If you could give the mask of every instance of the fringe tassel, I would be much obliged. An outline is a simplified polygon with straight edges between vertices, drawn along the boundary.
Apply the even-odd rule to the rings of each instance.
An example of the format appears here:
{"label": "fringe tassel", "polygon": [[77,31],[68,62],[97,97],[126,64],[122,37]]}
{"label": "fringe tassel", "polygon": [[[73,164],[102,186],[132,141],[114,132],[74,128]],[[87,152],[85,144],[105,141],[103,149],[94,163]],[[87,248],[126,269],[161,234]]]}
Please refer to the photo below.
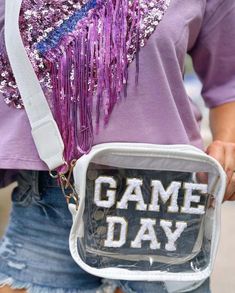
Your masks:
{"label": "fringe tassel", "polygon": [[[80,157],[83,154],[89,152],[93,142],[94,131],[98,132],[102,117],[105,125],[108,123],[110,116],[115,105],[121,97],[123,91],[127,87],[128,73],[127,67],[131,60],[128,60],[128,51],[138,47],[138,36],[140,21],[140,9],[139,0],[133,0],[131,7],[128,0],[107,0],[105,4],[100,0],[97,4],[96,9],[92,9],[87,17],[79,22],[75,30],[62,38],[56,48],[52,48],[45,56],[49,65],[53,92],[52,102],[55,116],[65,144],[65,160],[69,163],[72,159]],[[96,114],[94,124],[92,116],[94,105]]]}

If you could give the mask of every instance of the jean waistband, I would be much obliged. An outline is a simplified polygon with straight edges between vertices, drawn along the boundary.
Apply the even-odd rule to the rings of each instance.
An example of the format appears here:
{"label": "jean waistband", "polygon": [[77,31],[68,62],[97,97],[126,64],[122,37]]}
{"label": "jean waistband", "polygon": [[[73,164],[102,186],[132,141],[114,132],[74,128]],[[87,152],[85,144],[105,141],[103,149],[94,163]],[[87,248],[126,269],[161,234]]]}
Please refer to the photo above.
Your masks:
{"label": "jean waistband", "polygon": [[53,187],[58,187],[59,183],[58,179],[52,178],[49,173],[48,171],[43,171],[25,170],[20,170],[17,174],[16,179],[19,188],[31,187],[31,189],[35,194],[39,194],[42,189],[42,188]]}

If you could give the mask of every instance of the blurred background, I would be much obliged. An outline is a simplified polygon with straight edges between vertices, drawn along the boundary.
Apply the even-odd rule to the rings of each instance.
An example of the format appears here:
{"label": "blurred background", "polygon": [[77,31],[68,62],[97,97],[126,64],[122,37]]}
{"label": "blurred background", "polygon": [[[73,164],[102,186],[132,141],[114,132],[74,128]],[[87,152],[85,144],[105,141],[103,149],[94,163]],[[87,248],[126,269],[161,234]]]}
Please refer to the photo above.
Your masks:
{"label": "blurred background", "polygon": [[[212,277],[212,293],[235,293],[235,280],[234,276],[235,270],[235,228],[232,226],[235,221],[235,202],[223,204],[222,211],[222,232],[220,241],[220,245],[217,257],[215,268]],[[208,145],[211,140],[211,136],[208,125],[208,111],[205,107],[201,97],[200,98],[201,85],[193,71],[190,58],[188,58],[186,62],[186,67],[185,84],[188,94],[198,106],[201,110],[203,114],[203,118],[201,130],[204,139],[205,147]],[[0,238],[4,231],[8,220],[10,209],[10,194],[15,185],[14,184],[4,189],[0,189]]]}

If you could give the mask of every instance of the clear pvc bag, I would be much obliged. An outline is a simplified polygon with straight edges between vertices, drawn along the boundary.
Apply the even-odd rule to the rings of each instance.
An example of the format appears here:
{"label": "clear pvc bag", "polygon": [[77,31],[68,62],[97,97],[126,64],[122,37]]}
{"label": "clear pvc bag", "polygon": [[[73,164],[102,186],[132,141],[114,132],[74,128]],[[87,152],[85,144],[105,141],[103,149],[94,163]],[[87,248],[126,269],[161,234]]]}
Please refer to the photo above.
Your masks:
{"label": "clear pvc bag", "polygon": [[75,204],[70,204],[70,209],[73,215],[73,224],[70,236],[70,250],[75,261],[85,270],[90,273],[104,278],[130,280],[155,281],[201,281],[207,278],[211,273],[218,243],[220,224],[220,206],[224,195],[226,179],[222,167],[213,159],[195,147],[184,145],[161,145],[126,143],[108,143],[95,146],[88,155],[84,155],[77,161],[74,171],[75,186],[79,195],[79,206],[77,210]]}

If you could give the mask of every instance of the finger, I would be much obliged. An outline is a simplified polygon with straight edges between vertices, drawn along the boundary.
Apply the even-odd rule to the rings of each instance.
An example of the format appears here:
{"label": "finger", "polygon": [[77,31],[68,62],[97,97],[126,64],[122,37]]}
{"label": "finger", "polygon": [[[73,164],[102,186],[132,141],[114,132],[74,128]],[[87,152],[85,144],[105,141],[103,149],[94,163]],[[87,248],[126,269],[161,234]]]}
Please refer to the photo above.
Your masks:
{"label": "finger", "polygon": [[204,184],[208,183],[208,173],[202,172],[197,172],[196,177],[198,182],[200,183],[204,183]]}
{"label": "finger", "polygon": [[235,193],[227,200],[230,201],[235,201]]}
{"label": "finger", "polygon": [[235,172],[234,174],[235,166],[235,149],[234,144],[228,144],[225,149],[225,169],[227,176],[227,182],[228,182],[225,195],[225,200],[232,200],[233,195],[235,192]]}
{"label": "finger", "polygon": [[219,162],[224,169],[225,165],[225,151],[223,143],[219,141],[214,141],[208,148],[206,152],[207,154],[211,156]]}
{"label": "finger", "polygon": [[235,198],[235,173],[233,173],[232,177],[227,187],[225,195],[225,200],[234,200]]}
{"label": "finger", "polygon": [[233,144],[228,144],[225,148],[225,166],[224,168],[228,178],[228,183],[229,183],[233,176],[235,168],[235,145]]}

